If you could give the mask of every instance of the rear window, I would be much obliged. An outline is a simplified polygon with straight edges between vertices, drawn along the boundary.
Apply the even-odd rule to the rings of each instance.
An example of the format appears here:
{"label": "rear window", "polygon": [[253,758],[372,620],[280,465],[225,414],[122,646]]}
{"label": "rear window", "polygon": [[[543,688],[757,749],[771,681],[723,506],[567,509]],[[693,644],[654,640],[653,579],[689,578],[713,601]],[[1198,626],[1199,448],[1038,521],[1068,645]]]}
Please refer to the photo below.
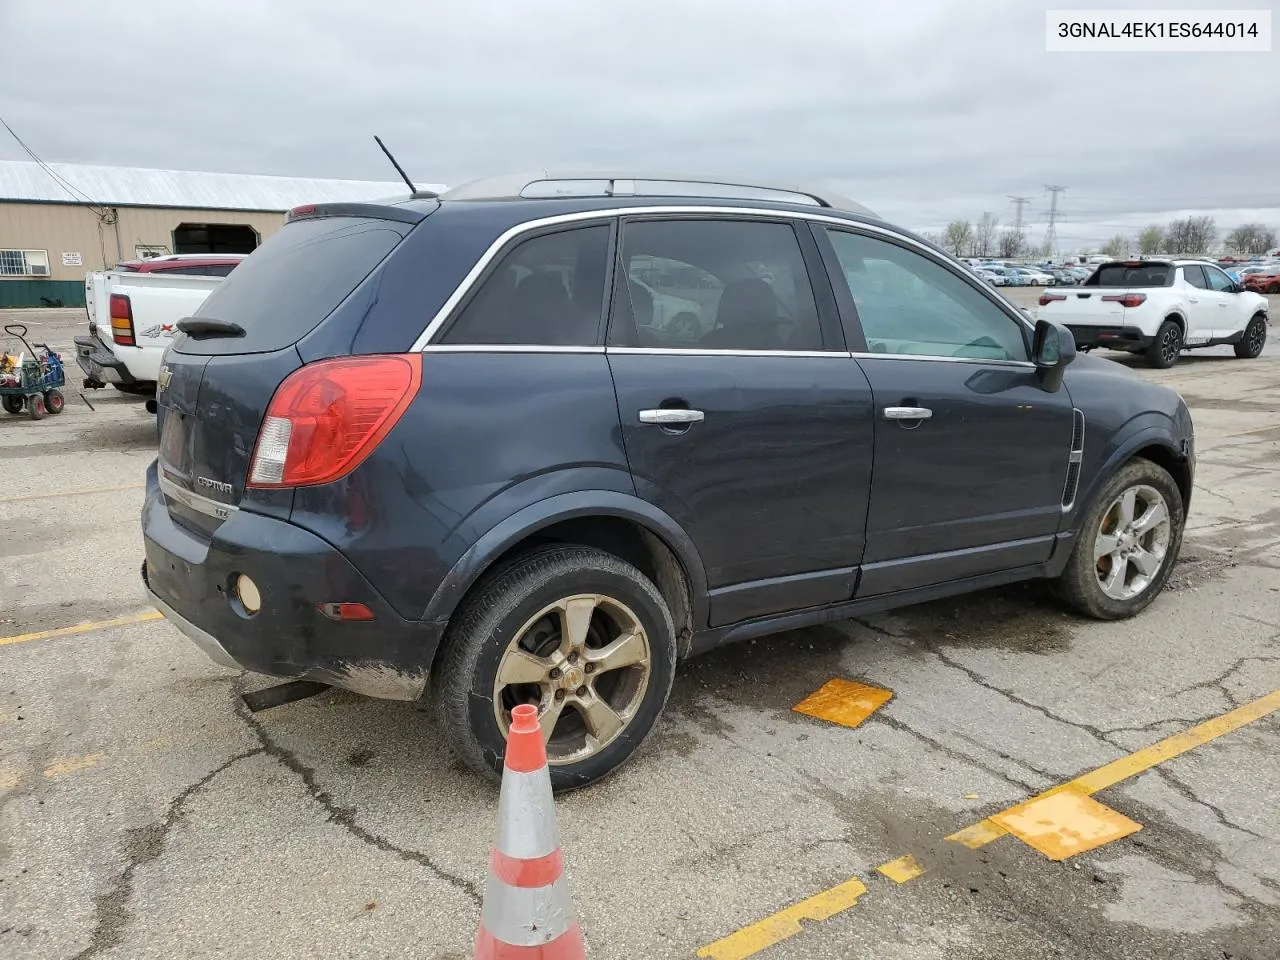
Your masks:
{"label": "rear window", "polygon": [[1175,268],[1169,263],[1145,263],[1134,265],[1119,263],[1101,265],[1086,282],[1085,286],[1095,286],[1125,288],[1158,287],[1167,285]]}
{"label": "rear window", "polygon": [[297,220],[284,226],[231,272],[194,313],[195,317],[232,321],[246,330],[244,337],[184,338],[176,348],[185,353],[230,354],[274,351],[292,345],[314,329],[387,256],[412,228],[411,224],[373,218],[333,217]]}

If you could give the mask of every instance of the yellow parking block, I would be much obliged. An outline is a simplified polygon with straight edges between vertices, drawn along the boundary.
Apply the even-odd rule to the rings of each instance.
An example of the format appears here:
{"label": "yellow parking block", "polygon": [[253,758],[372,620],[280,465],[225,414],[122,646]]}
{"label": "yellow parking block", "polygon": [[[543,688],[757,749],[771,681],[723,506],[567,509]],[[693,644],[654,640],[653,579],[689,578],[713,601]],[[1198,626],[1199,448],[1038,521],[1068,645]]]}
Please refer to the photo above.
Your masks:
{"label": "yellow parking block", "polygon": [[884,864],[876,868],[879,873],[899,884],[904,883],[925,873],[927,869],[918,862],[914,856],[906,855]]}
{"label": "yellow parking block", "polygon": [[792,708],[796,712],[852,728],[857,727],[876,710],[892,698],[893,691],[843,679],[837,678],[827,683]]}
{"label": "yellow parking block", "polygon": [[1068,790],[1026,802],[995,815],[991,818],[1025,843],[1056,862],[1127,836],[1141,829],[1141,825],[1081,792]]}

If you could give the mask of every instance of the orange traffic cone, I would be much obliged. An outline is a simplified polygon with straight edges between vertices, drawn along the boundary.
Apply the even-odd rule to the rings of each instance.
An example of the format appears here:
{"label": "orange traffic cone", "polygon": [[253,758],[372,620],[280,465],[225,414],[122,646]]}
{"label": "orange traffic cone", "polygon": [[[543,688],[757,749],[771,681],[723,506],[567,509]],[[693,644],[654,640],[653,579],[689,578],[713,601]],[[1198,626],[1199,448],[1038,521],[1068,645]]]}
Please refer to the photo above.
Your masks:
{"label": "orange traffic cone", "polygon": [[564,874],[544,742],[535,705],[515,706],[508,737],[499,805],[499,824],[488,875],[481,918],[474,951],[474,960],[585,960],[585,950]]}

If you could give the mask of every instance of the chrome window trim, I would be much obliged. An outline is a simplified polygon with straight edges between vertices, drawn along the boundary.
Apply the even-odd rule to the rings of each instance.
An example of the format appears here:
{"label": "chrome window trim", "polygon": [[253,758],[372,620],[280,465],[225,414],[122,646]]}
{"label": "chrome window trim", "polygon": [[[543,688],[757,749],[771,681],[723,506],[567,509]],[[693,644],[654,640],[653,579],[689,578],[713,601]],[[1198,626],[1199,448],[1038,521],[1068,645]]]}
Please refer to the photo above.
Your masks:
{"label": "chrome window trim", "polygon": [[850,355],[855,359],[930,361],[979,364],[1034,369],[1036,365],[1030,361],[1025,361],[946,356],[901,354],[870,352],[854,352]]}
{"label": "chrome window trim", "polygon": [[[524,221],[507,229],[489,246],[429,322],[411,347],[410,351],[421,351],[428,345],[463,299],[469,294],[479,278],[507,244],[523,234],[551,227],[586,221],[631,216],[668,216],[709,215],[717,218],[734,217],[788,221],[800,220],[828,224],[854,232],[864,232],[892,239],[936,260],[939,255],[931,247],[894,230],[877,225],[809,211],[793,211],[737,206],[690,205],[626,206],[588,210]],[[1034,324],[1012,304],[995,297],[969,279],[978,280],[976,275],[965,276],[944,261],[939,261],[945,269],[949,269],[1000,310],[1028,330],[1034,330]],[[1024,363],[1020,361],[1001,361],[1005,363]],[[941,359],[928,357],[919,359]]]}
{"label": "chrome window trim", "polygon": [[233,513],[238,512],[238,506],[209,498],[181,487],[162,474],[158,477],[160,488],[165,497],[179,502],[193,510],[219,520],[225,520]]}
{"label": "chrome window trim", "polygon": [[607,354],[628,355],[704,356],[772,357],[835,358],[851,359],[853,355],[847,351],[797,351],[775,350],[719,349],[644,347],[617,347],[611,346],[606,348]]}
{"label": "chrome window trim", "polygon": [[527,344],[428,344],[420,352],[433,353],[545,353],[568,354],[602,354],[606,351],[604,346],[575,346],[571,345],[555,346]]}

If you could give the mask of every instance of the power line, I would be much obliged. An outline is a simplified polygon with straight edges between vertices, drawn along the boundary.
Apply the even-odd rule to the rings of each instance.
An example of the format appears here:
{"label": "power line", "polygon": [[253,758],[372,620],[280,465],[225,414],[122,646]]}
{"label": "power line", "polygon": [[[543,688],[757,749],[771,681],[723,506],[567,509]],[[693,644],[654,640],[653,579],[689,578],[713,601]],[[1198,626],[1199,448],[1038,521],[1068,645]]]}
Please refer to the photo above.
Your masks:
{"label": "power line", "polygon": [[74,199],[85,203],[97,215],[101,218],[105,218],[109,212],[106,208],[95,202],[54,170],[23,141],[4,118],[0,116],[0,123],[8,132],[32,161],[58,185]]}
{"label": "power line", "polygon": [[1059,216],[1059,196],[1068,188],[1060,185],[1046,185],[1045,189],[1051,196],[1050,208],[1047,214],[1048,222],[1044,243],[1045,252],[1051,255],[1055,252],[1057,240],[1056,227]]}
{"label": "power line", "polygon": [[1014,228],[1015,232],[1021,232],[1023,223],[1023,208],[1031,202],[1031,198],[1027,197],[1015,196],[1010,195],[1008,198],[1015,204],[1015,221]]}

